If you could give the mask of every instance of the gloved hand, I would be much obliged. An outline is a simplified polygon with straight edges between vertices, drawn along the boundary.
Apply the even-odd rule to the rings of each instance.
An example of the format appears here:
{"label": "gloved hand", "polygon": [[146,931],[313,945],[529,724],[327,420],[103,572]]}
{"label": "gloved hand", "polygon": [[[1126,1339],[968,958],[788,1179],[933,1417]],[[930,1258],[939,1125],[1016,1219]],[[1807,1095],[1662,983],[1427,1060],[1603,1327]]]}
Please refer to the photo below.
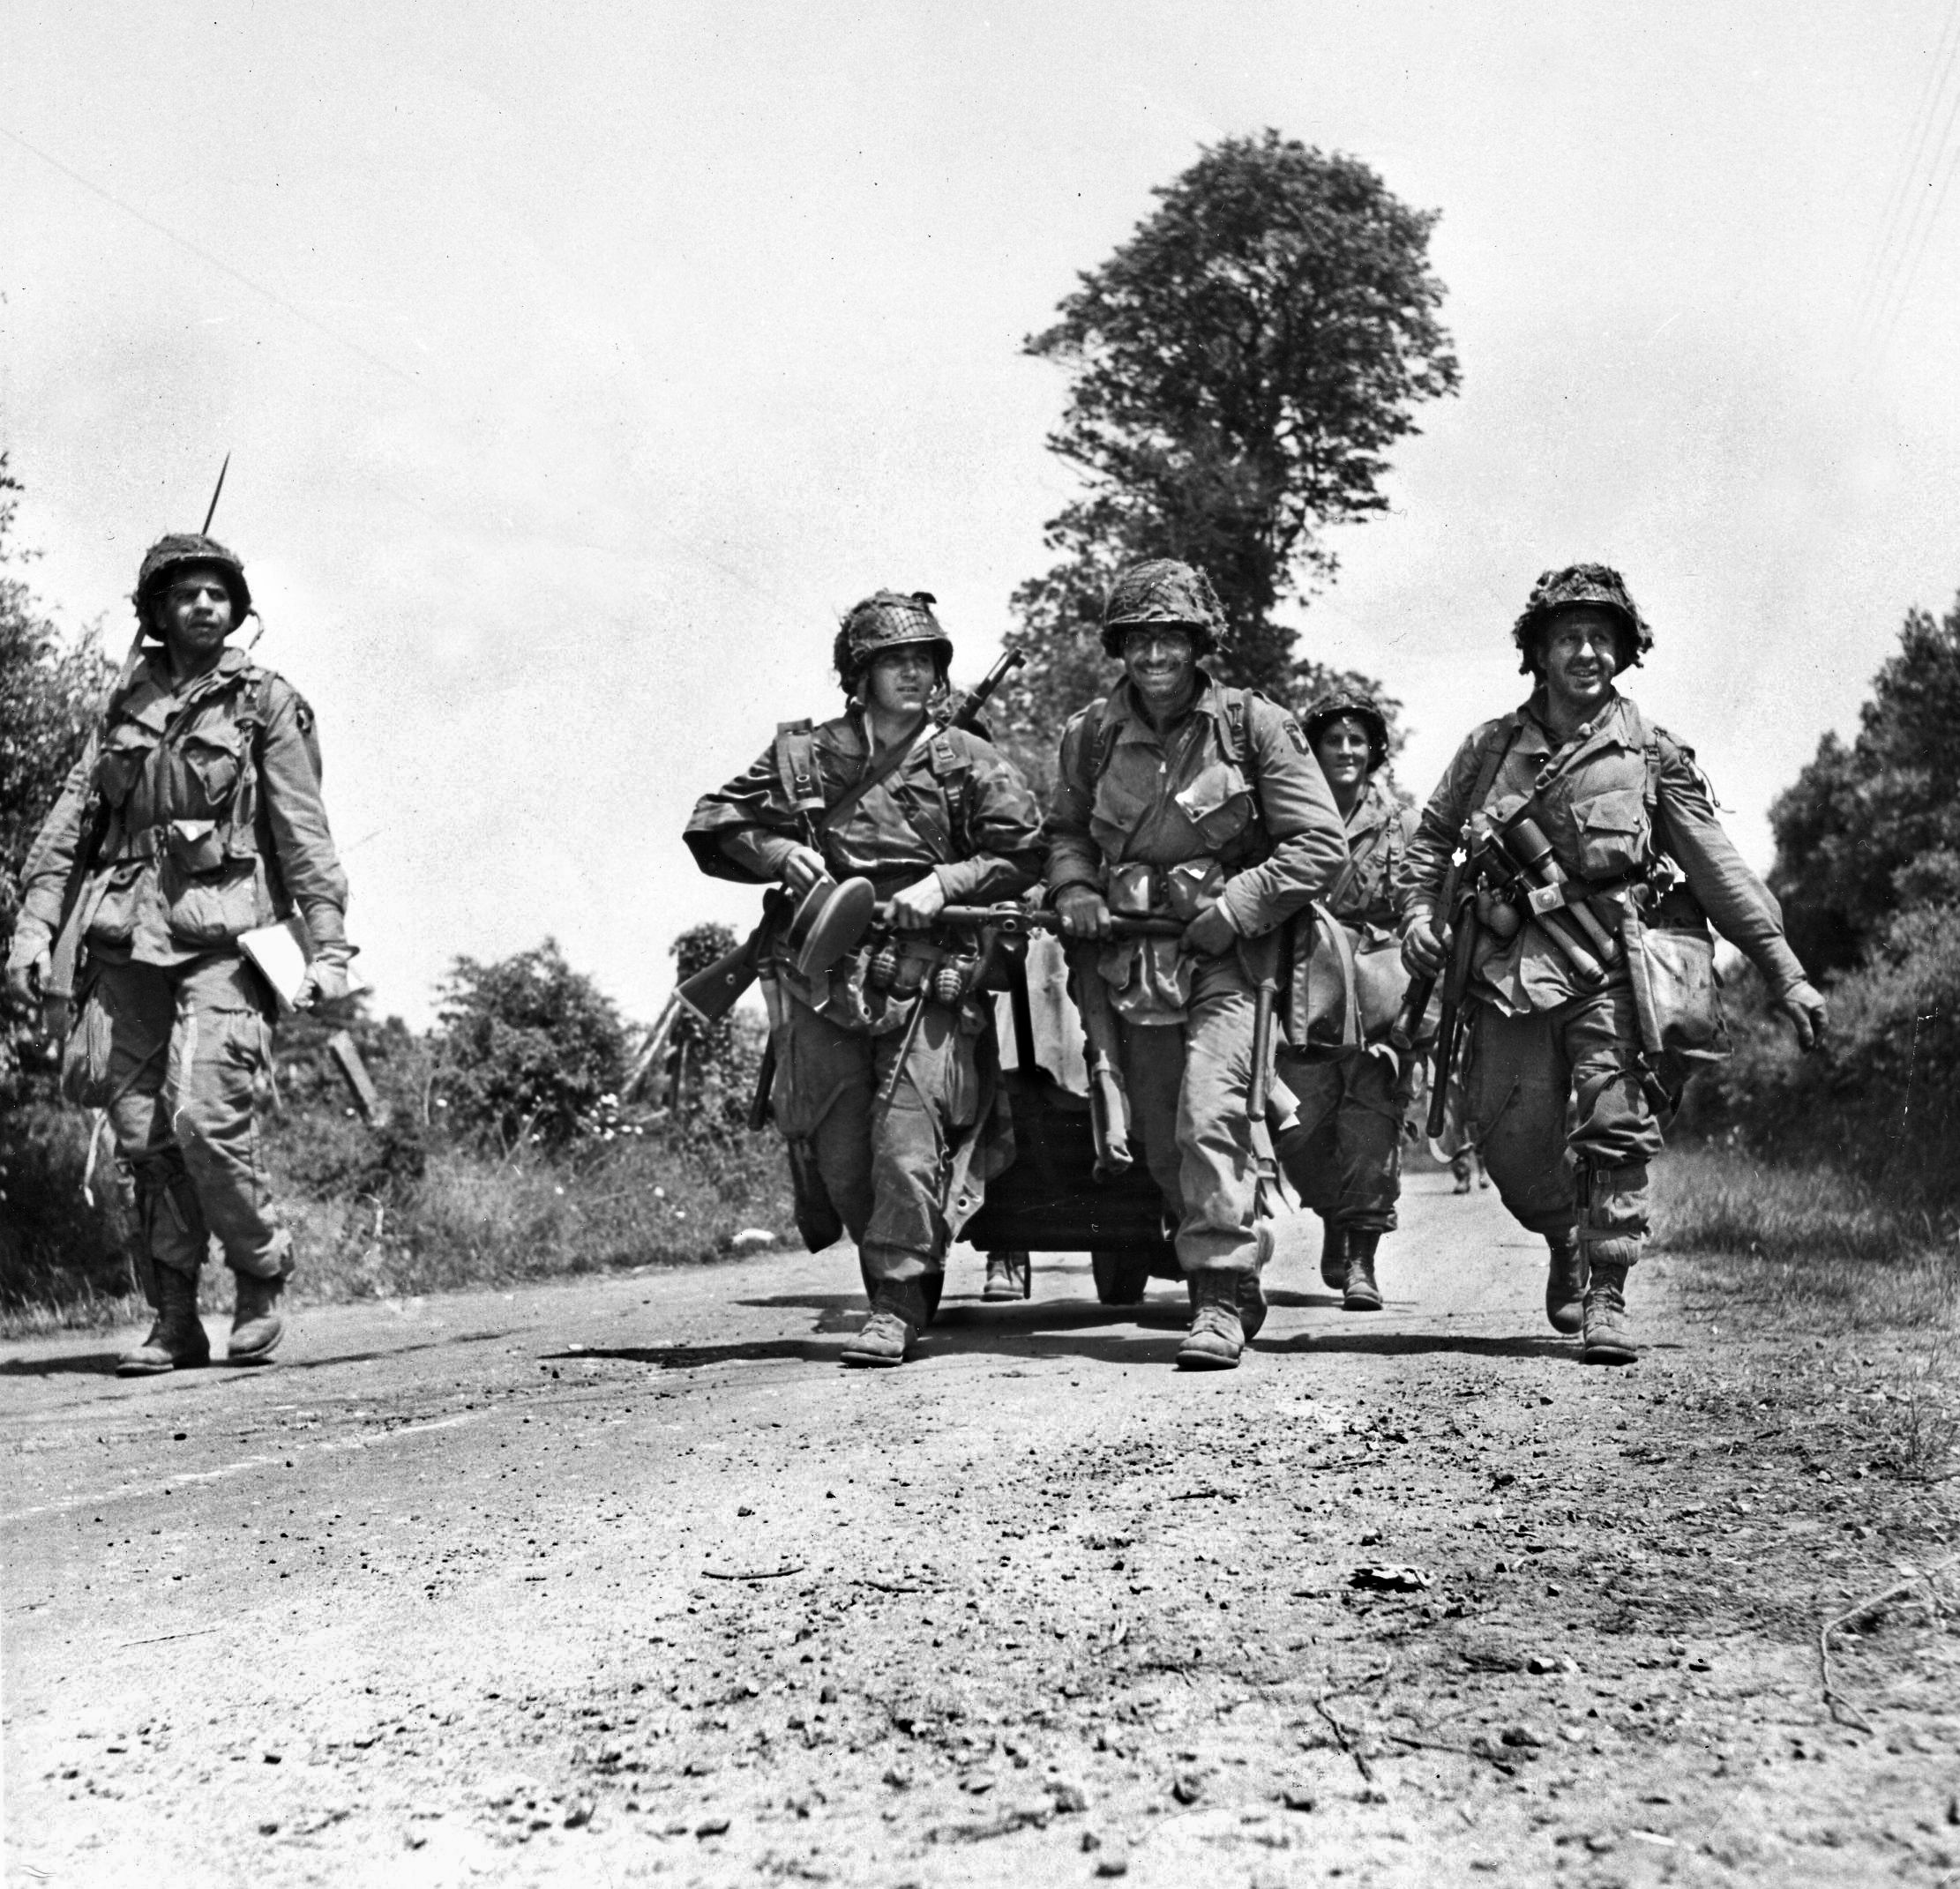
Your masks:
{"label": "gloved hand", "polygon": [[900,930],[923,929],[947,903],[946,892],[937,874],[929,872],[922,878],[894,894],[889,902],[893,922]]}
{"label": "gloved hand", "polygon": [[1223,901],[1215,900],[1187,924],[1181,941],[1186,948],[1200,955],[1218,956],[1232,947],[1238,937],[1224,910]]}
{"label": "gloved hand", "polygon": [[351,978],[347,962],[337,958],[322,955],[314,959],[294,999],[295,1009],[308,1009],[321,1004],[331,1004],[346,998],[351,992]]}
{"label": "gloved hand", "polygon": [[32,1008],[39,1004],[51,971],[51,940],[42,926],[23,918],[18,922],[11,943],[5,974],[6,991],[19,1005]]}
{"label": "gloved hand", "polygon": [[1441,974],[1446,959],[1446,946],[1431,928],[1431,915],[1427,909],[1418,907],[1404,919],[1401,946],[1402,960],[1413,977],[1433,978]]}
{"label": "gloved hand", "polygon": [[1800,1050],[1807,1052],[1821,1046],[1825,1038],[1828,1024],[1828,1007],[1822,995],[1807,981],[1799,981],[1777,999],[1777,1006],[1793,1022]]}
{"label": "gloved hand", "polygon": [[1101,893],[1092,886],[1078,884],[1065,888],[1054,900],[1063,936],[1072,938],[1105,938],[1111,935],[1111,913]]}

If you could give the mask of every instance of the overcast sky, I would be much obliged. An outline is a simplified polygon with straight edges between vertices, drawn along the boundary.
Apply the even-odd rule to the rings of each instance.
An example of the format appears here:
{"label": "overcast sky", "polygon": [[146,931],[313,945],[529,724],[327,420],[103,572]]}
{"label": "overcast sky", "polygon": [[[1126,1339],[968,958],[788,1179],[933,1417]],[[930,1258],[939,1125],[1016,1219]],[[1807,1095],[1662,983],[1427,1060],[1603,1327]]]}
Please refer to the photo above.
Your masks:
{"label": "overcast sky", "polygon": [[1442,213],[1433,246],[1464,383],[1396,452],[1390,514],[1340,534],[1341,576],[1298,615],[1305,652],[1382,676],[1414,728],[1401,776],[1425,794],[1466,728],[1520,698],[1507,627],[1542,567],[1595,556],[1624,570],[1658,638],[1627,691],[1701,754],[1747,853],[1768,862],[1767,807],[1830,727],[1847,728],[1909,605],[1944,609],[1960,586],[1960,190],[1941,204],[1960,154],[1957,0],[1775,4],[149,4],[0,1],[0,439],[26,489],[19,536],[44,553],[34,581],[64,623],[104,617],[120,650],[136,564],[152,538],[198,525],[222,454],[235,457],[215,530],[243,553],[269,626],[258,648],[320,711],[329,807],[354,885],[350,927],[382,1008],[423,1022],[452,956],[498,957],[550,934],[634,1016],[650,1016],[671,984],[669,941],[699,919],[750,920],[756,894],[702,878],[677,840],[692,799],[747,763],[781,720],[834,710],[827,660],[837,611],[879,584],[935,590],[969,680],[991,660],[1014,585],[1044,565],[1039,528],[1071,489],[1042,446],[1065,386],[1017,348],[1208,141],[1266,127],[1367,161],[1407,202]]}

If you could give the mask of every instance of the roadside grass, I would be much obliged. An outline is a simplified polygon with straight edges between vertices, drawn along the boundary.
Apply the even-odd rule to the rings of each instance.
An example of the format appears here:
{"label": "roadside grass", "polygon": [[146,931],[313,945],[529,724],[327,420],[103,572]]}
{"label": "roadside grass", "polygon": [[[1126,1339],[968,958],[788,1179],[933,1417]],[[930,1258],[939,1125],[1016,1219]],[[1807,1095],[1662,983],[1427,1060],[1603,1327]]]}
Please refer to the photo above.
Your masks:
{"label": "roadside grass", "polygon": [[[294,1230],[299,1262],[288,1292],[298,1306],[483,1288],[613,1270],[710,1263],[729,1254],[737,1231],[758,1227],[782,1237],[794,1222],[781,1142],[773,1135],[690,1133],[658,1123],[576,1160],[548,1160],[528,1150],[503,1160],[457,1143],[408,1150],[379,1142],[363,1125],[310,1116],[271,1124],[266,1141],[277,1199]],[[79,1189],[86,1150],[86,1122],[74,1113],[38,1107],[7,1113],[0,1176],[0,1338],[140,1323],[149,1316],[123,1257],[130,1213],[106,1153],[95,1170],[96,1206],[85,1206]],[[231,1284],[216,1261],[203,1274],[201,1297],[206,1311],[229,1305]]]}
{"label": "roadside grass", "polygon": [[1883,1334],[1892,1340],[1881,1423],[1890,1466],[1905,1481],[1939,1483],[1960,1475],[1960,1227],[1952,1213],[1932,1213],[1827,1167],[1781,1168],[1735,1148],[1712,1144],[1673,1148],[1654,1168],[1654,1247],[1693,1260],[1694,1279],[1722,1308],[1747,1309],[1753,1321],[1828,1342],[1858,1335]]}

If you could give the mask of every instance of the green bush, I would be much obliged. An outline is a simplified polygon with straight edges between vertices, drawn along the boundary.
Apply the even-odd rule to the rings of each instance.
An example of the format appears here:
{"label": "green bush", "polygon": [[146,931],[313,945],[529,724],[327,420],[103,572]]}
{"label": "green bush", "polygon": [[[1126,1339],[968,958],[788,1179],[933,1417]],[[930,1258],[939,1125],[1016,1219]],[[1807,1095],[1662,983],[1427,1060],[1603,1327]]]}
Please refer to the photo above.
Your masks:
{"label": "green bush", "polygon": [[553,1151],[567,1146],[615,1096],[625,1072],[625,1033],[617,1009],[587,976],[572,969],[554,939],[547,938],[540,947],[489,964],[459,956],[445,981],[435,1039],[434,1101],[447,1114],[450,1132],[475,1137],[501,1153],[529,1142]]}

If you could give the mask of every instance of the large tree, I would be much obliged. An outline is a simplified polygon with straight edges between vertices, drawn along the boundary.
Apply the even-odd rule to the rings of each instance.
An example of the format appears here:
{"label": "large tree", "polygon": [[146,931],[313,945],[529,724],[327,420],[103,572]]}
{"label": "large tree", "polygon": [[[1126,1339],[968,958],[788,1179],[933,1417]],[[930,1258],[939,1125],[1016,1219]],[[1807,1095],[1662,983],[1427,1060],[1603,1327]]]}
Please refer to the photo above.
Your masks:
{"label": "large tree", "polygon": [[1222,141],[1156,195],[1160,206],[1059,305],[1058,322],[1024,342],[1027,353],[1062,366],[1072,381],[1066,408],[1048,447],[1080,474],[1085,489],[1045,527],[1057,564],[1018,589],[1012,601],[1029,661],[1005,693],[997,718],[1020,743],[1051,743],[1059,720],[1109,681],[1096,631],[1103,593],[1114,571],[1139,557],[1171,555],[1205,567],[1230,619],[1223,673],[1298,706],[1340,677],[1295,653],[1296,631],[1274,613],[1336,569],[1324,529],[1386,508],[1380,485],[1389,446],[1414,429],[1413,407],[1457,389],[1459,368],[1438,313],[1444,292],[1426,258],[1436,213],[1408,208],[1358,159],[1320,152],[1270,131]]}
{"label": "large tree", "polygon": [[1901,628],[1898,651],[1878,669],[1852,743],[1827,732],[1814,758],[1769,810],[1777,853],[1769,883],[1786,905],[1792,943],[1814,973],[1859,962],[1906,911],[1960,902],[1960,598],[1941,619],[1914,608]]}

